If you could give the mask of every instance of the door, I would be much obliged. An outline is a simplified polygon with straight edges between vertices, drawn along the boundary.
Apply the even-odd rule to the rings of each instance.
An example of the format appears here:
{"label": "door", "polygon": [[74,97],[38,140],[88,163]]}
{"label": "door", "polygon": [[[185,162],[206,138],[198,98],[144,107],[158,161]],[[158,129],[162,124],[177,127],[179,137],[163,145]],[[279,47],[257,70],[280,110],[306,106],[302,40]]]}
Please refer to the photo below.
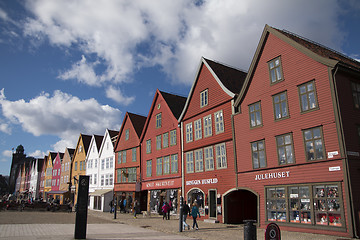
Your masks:
{"label": "door", "polygon": [[216,218],[216,190],[209,190],[209,216],[212,218]]}

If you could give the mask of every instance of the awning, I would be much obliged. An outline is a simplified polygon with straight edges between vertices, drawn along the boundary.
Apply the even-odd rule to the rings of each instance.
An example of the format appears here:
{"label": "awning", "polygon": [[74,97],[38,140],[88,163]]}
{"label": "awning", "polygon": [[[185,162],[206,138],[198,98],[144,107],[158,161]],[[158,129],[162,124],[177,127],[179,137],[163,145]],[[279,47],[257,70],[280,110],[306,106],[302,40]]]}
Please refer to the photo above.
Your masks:
{"label": "awning", "polygon": [[69,191],[50,191],[45,194],[63,194]]}
{"label": "awning", "polygon": [[113,191],[113,189],[103,189],[99,190],[95,190],[94,192],[89,193],[90,196],[100,196],[105,195],[105,194]]}

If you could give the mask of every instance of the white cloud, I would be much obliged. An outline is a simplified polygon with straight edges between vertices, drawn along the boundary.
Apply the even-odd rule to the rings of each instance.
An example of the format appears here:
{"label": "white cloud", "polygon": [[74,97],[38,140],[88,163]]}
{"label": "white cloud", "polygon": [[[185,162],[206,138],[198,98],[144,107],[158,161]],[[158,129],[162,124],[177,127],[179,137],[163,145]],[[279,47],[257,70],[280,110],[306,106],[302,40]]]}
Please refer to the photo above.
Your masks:
{"label": "white cloud", "polygon": [[8,19],[8,16],[6,12],[2,9],[0,7],[0,19],[1,19],[5,21],[9,20]]}
{"label": "white cloud", "polygon": [[2,153],[3,156],[8,157],[12,157],[12,155],[13,151],[9,150],[4,150]]}
{"label": "white cloud", "polygon": [[1,118],[0,121],[0,131],[10,135],[12,131],[12,130],[9,124],[5,123],[1,123]]}
{"label": "white cloud", "polygon": [[[63,78],[76,78],[81,82],[91,85],[103,84],[109,81],[118,84],[132,79],[133,74],[138,68],[158,65],[169,76],[173,82],[191,84],[199,61],[201,56],[217,60],[247,70],[265,24],[294,32],[339,50],[343,39],[344,33],[338,22],[338,16],[341,11],[338,0],[323,0],[315,1],[311,0],[297,1],[229,0],[225,1],[217,0],[208,1],[176,0],[170,1],[166,0],[150,1],[135,0],[129,1],[112,1],[108,0],[90,1],[65,1],[36,0],[28,2],[27,7],[36,17],[27,19],[24,29],[25,35],[40,39],[47,38],[52,45],[79,48],[86,57],[94,54],[97,58],[91,61],[84,57],[69,70],[64,71]],[[103,71],[94,69],[100,61]]]}
{"label": "white cloud", "polygon": [[107,88],[106,92],[106,96],[109,98],[122,105],[127,106],[132,103],[135,99],[135,97],[126,97],[119,88],[116,88],[112,86],[111,86]]}
{"label": "white cloud", "polygon": [[[48,155],[48,153],[46,152],[42,152],[41,150],[37,150],[35,151],[26,155],[31,156],[35,158],[42,158],[46,155]],[[65,148],[62,150],[63,151]]]}
{"label": "white cloud", "polygon": [[79,133],[98,134],[102,134],[105,128],[116,129],[120,128],[119,118],[121,114],[120,110],[113,108],[108,105],[100,105],[94,98],[82,100],[75,96],[56,90],[52,96],[47,93],[43,93],[27,102],[23,99],[12,101],[6,100],[3,89],[0,96],[0,103],[2,107],[3,116],[13,123],[21,125],[24,131],[31,133],[36,136],[47,135],[59,136],[60,140],[54,147],[58,151],[64,151],[65,147],[64,143],[70,144],[66,146],[75,146]]}

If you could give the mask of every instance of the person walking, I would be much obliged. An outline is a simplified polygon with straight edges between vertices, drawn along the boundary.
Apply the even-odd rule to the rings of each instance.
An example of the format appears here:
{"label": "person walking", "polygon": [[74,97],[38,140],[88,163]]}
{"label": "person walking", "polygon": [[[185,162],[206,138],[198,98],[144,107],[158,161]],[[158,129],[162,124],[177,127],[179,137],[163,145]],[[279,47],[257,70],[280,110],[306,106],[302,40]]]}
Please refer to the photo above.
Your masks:
{"label": "person walking", "polygon": [[110,210],[110,214],[113,213],[114,208],[113,207],[113,201],[112,199],[109,203]]}
{"label": "person walking", "polygon": [[163,221],[164,219],[167,220],[167,213],[169,209],[168,210],[168,206],[167,202],[165,202],[162,207],[163,217]]}
{"label": "person walking", "polygon": [[187,227],[189,231],[190,229],[190,225],[186,223],[186,221],[188,214],[190,217],[190,209],[187,203],[185,202],[187,201],[184,201],[183,206],[183,229],[184,231],[186,226]]}
{"label": "person walking", "polygon": [[193,224],[192,228],[193,230],[196,225],[196,230],[198,230],[197,218],[198,215],[200,219],[200,215],[199,210],[196,203],[194,202],[191,210],[191,214],[193,218]]}
{"label": "person walking", "polygon": [[138,202],[136,198],[133,205],[133,210],[134,218],[138,218],[136,216],[137,212],[137,208]]}

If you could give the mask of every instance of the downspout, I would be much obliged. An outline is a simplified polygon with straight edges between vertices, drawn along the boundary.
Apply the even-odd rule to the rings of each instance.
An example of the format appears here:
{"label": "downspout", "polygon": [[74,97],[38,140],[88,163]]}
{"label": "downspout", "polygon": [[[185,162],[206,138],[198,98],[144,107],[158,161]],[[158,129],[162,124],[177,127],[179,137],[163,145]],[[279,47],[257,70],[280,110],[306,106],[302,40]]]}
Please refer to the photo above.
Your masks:
{"label": "downspout", "polygon": [[184,171],[184,141],[183,130],[182,132],[183,128],[183,121],[181,121],[180,127],[181,143],[180,142],[181,146],[181,171],[182,181],[181,179],[182,183],[182,187],[181,191],[183,199],[185,197],[184,192],[185,188]]}
{"label": "downspout", "polygon": [[335,76],[338,70],[338,66],[336,66],[335,70],[332,75],[332,81],[334,85],[333,87],[334,87],[336,110],[337,116],[339,120],[339,127],[341,132],[340,136],[341,142],[342,147],[344,152],[343,165],[345,167],[344,171],[346,184],[348,189],[348,200],[350,217],[351,223],[352,233],[353,237],[358,238],[360,237],[357,234],[356,227],[355,212],[352,199],[353,199],[353,197],[351,187],[351,182],[349,170],[349,164],[347,154],[343,128],[343,123],[341,119],[340,108],[338,100],[338,97]]}
{"label": "downspout", "polygon": [[234,161],[234,165],[235,177],[236,184],[235,186],[237,190],[238,188],[238,174],[237,157],[236,146],[235,129],[234,116],[236,115],[233,99],[232,102],[232,107],[233,111],[231,117],[232,130],[233,146]]}

